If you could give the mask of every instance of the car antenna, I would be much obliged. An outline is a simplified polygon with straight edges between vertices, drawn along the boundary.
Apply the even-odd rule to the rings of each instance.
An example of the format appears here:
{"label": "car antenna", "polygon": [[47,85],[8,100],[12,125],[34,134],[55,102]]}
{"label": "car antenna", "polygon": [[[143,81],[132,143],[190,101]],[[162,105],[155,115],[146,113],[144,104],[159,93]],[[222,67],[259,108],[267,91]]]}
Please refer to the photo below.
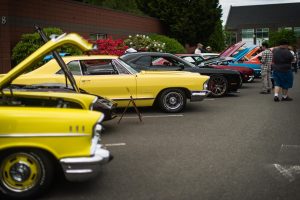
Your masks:
{"label": "car antenna", "polygon": [[[66,87],[68,88],[67,78],[70,82],[73,88],[76,92],[80,93],[80,91],[72,74],[69,70],[65,63],[59,54],[56,50],[53,50],[52,52],[53,56],[63,71],[65,75],[66,81]],[[41,37],[42,39],[45,43],[49,41],[46,35],[43,31],[39,26],[35,25],[35,28]]]}

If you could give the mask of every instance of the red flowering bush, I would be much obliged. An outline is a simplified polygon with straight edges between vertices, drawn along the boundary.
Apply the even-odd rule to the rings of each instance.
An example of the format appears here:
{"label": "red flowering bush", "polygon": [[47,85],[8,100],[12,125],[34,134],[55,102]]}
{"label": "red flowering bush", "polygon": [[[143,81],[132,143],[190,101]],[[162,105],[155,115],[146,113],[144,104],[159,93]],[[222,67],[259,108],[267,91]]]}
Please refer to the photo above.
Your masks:
{"label": "red flowering bush", "polygon": [[97,50],[95,50],[91,53],[93,54],[100,55],[115,55],[119,56],[123,55],[128,48],[129,47],[125,45],[124,41],[120,39],[114,40],[111,38],[107,38],[109,39],[100,39],[95,41],[95,43],[97,46]]}

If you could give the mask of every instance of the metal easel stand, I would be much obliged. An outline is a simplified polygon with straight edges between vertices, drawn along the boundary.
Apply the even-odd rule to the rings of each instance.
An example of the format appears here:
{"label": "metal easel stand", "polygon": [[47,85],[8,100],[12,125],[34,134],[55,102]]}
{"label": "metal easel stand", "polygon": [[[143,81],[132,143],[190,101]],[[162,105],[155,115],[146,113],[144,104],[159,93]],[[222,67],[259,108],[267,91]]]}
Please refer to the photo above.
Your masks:
{"label": "metal easel stand", "polygon": [[[124,111],[121,116],[118,122],[118,124],[120,123],[127,110],[131,103],[132,103],[133,106],[139,118],[139,121],[142,122],[142,118],[141,114],[138,109],[132,96],[133,95],[130,95],[130,99],[127,106],[126,106]],[[128,88],[126,88],[128,92],[129,94],[130,92]]]}

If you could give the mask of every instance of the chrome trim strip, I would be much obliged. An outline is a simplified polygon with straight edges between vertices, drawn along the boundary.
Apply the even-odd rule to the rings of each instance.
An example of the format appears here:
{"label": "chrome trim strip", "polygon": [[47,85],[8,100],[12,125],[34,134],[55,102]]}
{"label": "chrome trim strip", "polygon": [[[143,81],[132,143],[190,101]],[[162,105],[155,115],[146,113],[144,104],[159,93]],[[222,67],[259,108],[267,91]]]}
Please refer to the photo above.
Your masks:
{"label": "chrome trim strip", "polygon": [[[133,98],[133,100],[151,100],[156,98]],[[125,100],[132,100],[129,98],[114,98],[116,99],[111,99],[114,100],[118,101]]]}
{"label": "chrome trim strip", "polygon": [[11,133],[13,134],[0,134],[0,138],[15,138],[22,137],[20,138],[35,137],[83,137],[90,136],[90,134],[78,133],[50,133],[40,134],[42,133],[35,134],[31,134],[19,133],[15,134]]}
{"label": "chrome trim strip", "polygon": [[77,170],[66,170],[66,173],[71,174],[78,174],[87,173],[91,173],[94,171],[90,169],[79,169]]}

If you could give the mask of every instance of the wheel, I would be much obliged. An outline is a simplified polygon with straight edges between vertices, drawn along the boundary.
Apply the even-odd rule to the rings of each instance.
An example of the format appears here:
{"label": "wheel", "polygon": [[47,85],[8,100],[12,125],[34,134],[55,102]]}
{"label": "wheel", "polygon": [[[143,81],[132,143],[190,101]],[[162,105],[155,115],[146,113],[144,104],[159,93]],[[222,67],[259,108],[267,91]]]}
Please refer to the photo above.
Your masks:
{"label": "wheel", "polygon": [[0,156],[0,190],[5,196],[9,198],[16,199],[31,198],[36,196],[46,189],[50,184],[52,180],[54,173],[53,164],[48,156],[44,152],[40,151],[33,151],[21,150],[19,151],[11,151],[5,153]]}
{"label": "wheel", "polygon": [[212,91],[210,95],[213,97],[219,97],[223,96],[227,94],[228,86],[228,84],[226,78],[222,76],[211,76],[208,83],[208,90]]}
{"label": "wheel", "polygon": [[159,97],[159,105],[160,109],[164,111],[164,112],[173,113],[179,112],[183,110],[185,108],[186,102],[186,96],[184,91],[180,89],[167,89],[162,92]]}

